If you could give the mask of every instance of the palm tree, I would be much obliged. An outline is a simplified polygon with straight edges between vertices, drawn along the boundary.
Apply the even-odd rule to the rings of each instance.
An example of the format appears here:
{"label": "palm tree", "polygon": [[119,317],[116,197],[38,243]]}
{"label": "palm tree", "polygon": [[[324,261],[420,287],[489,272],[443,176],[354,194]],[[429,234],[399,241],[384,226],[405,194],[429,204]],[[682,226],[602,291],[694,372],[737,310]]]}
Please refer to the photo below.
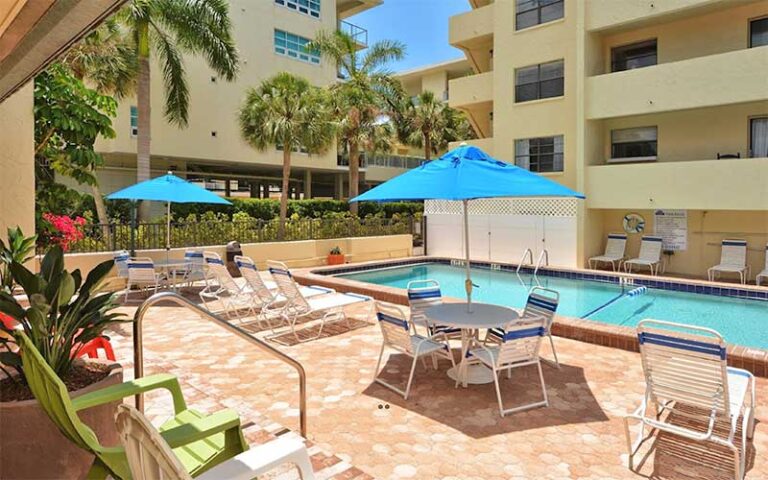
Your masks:
{"label": "palm tree", "polygon": [[321,153],[327,150],[332,143],[335,135],[335,125],[331,117],[327,92],[311,84],[305,79],[286,72],[282,72],[265,80],[256,88],[247,89],[245,100],[239,112],[239,124],[242,136],[251,146],[261,151],[273,146],[281,147],[283,152],[283,165],[278,240],[284,238],[291,165],[291,154],[294,149],[305,148],[310,154]]}
{"label": "palm tree", "polygon": [[[359,191],[359,163],[361,149],[375,145],[374,137],[381,131],[382,117],[388,110],[385,99],[385,93],[397,82],[386,68],[387,63],[404,58],[406,48],[401,42],[385,40],[377,42],[367,48],[363,54],[358,54],[359,45],[351,36],[340,31],[320,31],[307,48],[318,50],[324,56],[337,65],[345,81],[335,84],[330,88],[334,99],[334,109],[339,121],[339,141],[345,145],[349,155],[349,197],[357,196]],[[358,211],[358,203],[352,203],[349,210],[356,215]]]}
{"label": "palm tree", "polygon": [[234,80],[238,70],[238,57],[232,36],[232,31],[227,0],[189,0],[183,1],[161,0],[132,0],[131,4],[121,12],[120,20],[129,27],[135,42],[135,53],[138,60],[137,106],[138,114],[137,163],[137,181],[143,181],[150,177],[151,106],[150,97],[150,55],[154,54],[156,62],[160,65],[165,91],[165,102],[164,115],[169,122],[180,127],[186,127],[188,120],[189,94],[182,54],[201,55],[213,71],[228,81]]}
{"label": "palm tree", "polygon": [[451,141],[466,140],[472,136],[471,128],[462,113],[447,106],[445,102],[436,97],[432,91],[424,91],[414,99],[408,99],[401,114],[395,117],[399,123],[398,133],[402,142],[412,146],[424,149],[424,156],[427,161],[431,159],[432,154],[436,154],[446,149]]}

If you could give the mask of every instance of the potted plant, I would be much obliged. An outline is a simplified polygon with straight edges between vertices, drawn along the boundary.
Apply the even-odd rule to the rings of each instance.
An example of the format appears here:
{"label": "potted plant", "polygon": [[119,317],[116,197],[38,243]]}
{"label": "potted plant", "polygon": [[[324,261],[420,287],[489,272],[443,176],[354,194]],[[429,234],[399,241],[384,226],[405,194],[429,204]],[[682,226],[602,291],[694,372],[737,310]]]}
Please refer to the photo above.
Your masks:
{"label": "potted plant", "polygon": [[339,265],[345,263],[345,257],[338,246],[331,249],[327,257],[327,265]]}
{"label": "potted plant", "polygon": [[[83,279],[79,270],[69,272],[64,269],[64,256],[60,246],[54,246],[43,258],[39,273],[33,273],[16,260],[11,261],[7,269],[15,283],[23,289],[28,300],[22,302],[6,291],[0,291],[0,310],[5,316],[6,322],[0,321],[0,369],[4,378],[0,381],[0,431],[4,432],[0,437],[0,478],[84,478],[93,460],[92,455],[79,448],[64,437],[38,404],[27,385],[21,361],[24,352],[19,350],[14,336],[23,331],[39,351],[46,362],[63,381],[73,397],[122,382],[122,371],[119,364],[79,360],[79,351],[85,343],[101,335],[107,326],[124,320],[122,315],[114,311],[117,306],[115,294],[100,291],[100,287],[113,266],[112,260],[101,263]],[[118,439],[114,425],[116,402],[77,412],[94,431],[102,444],[118,444]],[[44,461],[29,452],[46,452]]]}

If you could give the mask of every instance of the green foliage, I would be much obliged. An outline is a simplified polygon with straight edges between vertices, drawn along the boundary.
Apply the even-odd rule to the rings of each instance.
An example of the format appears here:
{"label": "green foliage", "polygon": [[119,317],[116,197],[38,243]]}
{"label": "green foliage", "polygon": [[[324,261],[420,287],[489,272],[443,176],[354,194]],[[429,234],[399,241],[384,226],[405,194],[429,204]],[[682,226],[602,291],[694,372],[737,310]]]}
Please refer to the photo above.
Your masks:
{"label": "green foliage", "polygon": [[334,255],[339,255],[342,253],[340,247],[336,246],[330,250],[329,254]]}
{"label": "green foliage", "polygon": [[425,158],[430,158],[434,155],[446,150],[450,142],[475,138],[472,129],[463,113],[451,108],[431,91],[424,91],[415,99],[405,98],[399,103],[398,112],[392,117],[396,123],[398,135],[401,142],[419,148],[424,148]]}
{"label": "green foliage", "polygon": [[33,258],[37,236],[35,234],[26,238],[18,225],[15,229],[11,228],[7,228],[7,244],[0,239],[0,284],[2,287],[2,291],[12,292],[14,281],[10,269],[13,262],[22,264]]}
{"label": "green foliage", "polygon": [[[107,326],[124,320],[123,315],[112,311],[118,306],[115,294],[100,292],[100,286],[113,267],[113,261],[109,260],[100,264],[90,271],[84,281],[79,270],[70,273],[64,269],[63,251],[58,247],[53,247],[45,254],[39,273],[33,273],[18,262],[11,262],[10,271],[14,281],[22,287],[29,299],[29,307],[23,307],[9,292],[0,292],[0,312],[10,316],[20,323],[24,332],[31,340],[46,362],[59,377],[65,377],[71,371],[73,359],[82,345],[101,335]],[[1,359],[2,363],[17,370],[24,377],[18,353],[11,353],[14,331],[8,329],[0,323],[0,327],[8,336],[0,336],[0,342],[7,350]]]}

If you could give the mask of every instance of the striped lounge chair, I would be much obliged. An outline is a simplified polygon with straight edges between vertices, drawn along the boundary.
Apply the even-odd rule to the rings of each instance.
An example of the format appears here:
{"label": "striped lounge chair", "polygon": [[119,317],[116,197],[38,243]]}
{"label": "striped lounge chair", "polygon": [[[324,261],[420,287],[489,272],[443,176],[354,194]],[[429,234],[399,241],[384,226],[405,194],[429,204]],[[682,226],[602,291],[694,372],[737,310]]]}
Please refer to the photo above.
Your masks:
{"label": "striped lounge chair", "polygon": [[655,236],[643,236],[638,257],[624,261],[624,268],[626,273],[631,273],[633,266],[644,266],[649,268],[652,275],[658,275],[659,269],[662,265],[662,259],[663,241],[661,237]]}
{"label": "striped lounge chair", "polygon": [[625,252],[627,239],[627,235],[622,233],[610,233],[607,238],[606,248],[604,254],[602,255],[589,258],[588,263],[590,268],[593,269],[597,267],[601,263],[610,263],[614,272],[621,268],[621,264],[625,258]]}
{"label": "striped lounge chair", "polygon": [[218,301],[223,307],[225,315],[229,318],[239,311],[244,310],[255,316],[257,315],[257,306],[254,293],[249,287],[239,285],[230,274],[219,254],[215,252],[205,251],[203,254],[206,266],[206,287],[198,293],[206,309],[211,310],[208,301]]}
{"label": "striped lounge chair", "polygon": [[765,251],[765,266],[764,270],[757,274],[756,279],[756,283],[758,286],[762,284],[762,280],[764,279],[768,280],[768,244],[766,244]]}
{"label": "striped lounge chair", "polygon": [[745,284],[748,277],[750,269],[746,259],[747,253],[747,244],[746,240],[738,239],[724,239],[721,244],[721,259],[719,264],[709,268],[707,273],[710,281],[716,280],[718,273],[737,273],[740,278],[740,283]]}

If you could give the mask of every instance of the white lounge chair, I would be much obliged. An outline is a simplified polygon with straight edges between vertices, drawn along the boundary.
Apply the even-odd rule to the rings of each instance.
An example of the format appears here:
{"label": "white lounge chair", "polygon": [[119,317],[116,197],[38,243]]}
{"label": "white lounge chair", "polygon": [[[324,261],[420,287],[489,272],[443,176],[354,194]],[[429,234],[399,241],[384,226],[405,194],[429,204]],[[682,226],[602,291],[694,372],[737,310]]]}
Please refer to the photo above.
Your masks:
{"label": "white lounge chair", "polygon": [[[500,413],[502,417],[509,413],[541,406],[548,406],[548,399],[539,354],[542,337],[546,335],[546,319],[539,316],[525,321],[515,320],[506,326],[499,345],[483,345],[476,342],[474,347],[470,347],[467,353],[467,360],[460,365],[465,370],[471,364],[481,363],[492,369]],[[505,409],[502,400],[499,382],[499,374],[506,369],[508,378],[511,378],[511,369],[533,365],[537,366],[543,398],[544,399],[527,404]],[[457,377],[456,386],[458,387],[459,379],[463,377],[464,371]]]}
{"label": "white lounge chair", "polygon": [[410,321],[414,326],[419,325],[424,326],[427,330],[430,337],[439,337],[444,340],[457,339],[461,339],[461,329],[435,324],[428,319],[425,314],[425,310],[433,306],[443,304],[439,281],[433,280],[414,280],[407,283],[407,289],[410,311]]}
{"label": "white lounge chair", "polygon": [[246,286],[239,286],[232,277],[220,256],[216,252],[205,251],[203,254],[206,265],[207,286],[199,294],[204,305],[210,310],[208,301],[218,301],[223,307],[228,318],[232,318],[232,314],[241,310],[249,311],[252,315],[257,316],[257,306],[254,293]]}
{"label": "white lounge chair", "polygon": [[[436,360],[437,356],[448,359],[455,368],[455,362],[447,341],[440,341],[436,338],[429,338],[416,334],[412,324],[407,321],[406,317],[400,308],[384,304],[380,302],[375,302],[376,316],[381,329],[383,340],[382,345],[374,374],[374,382],[382,385],[400,394],[407,400],[413,379],[418,359],[430,356],[434,359],[435,368],[437,368]],[[405,391],[379,378],[381,364],[384,352],[387,347],[413,358]]]}
{"label": "white lounge chair", "polygon": [[198,281],[206,281],[205,261],[203,251],[198,249],[187,249],[184,256],[186,267],[183,271],[182,282],[186,283],[191,286]]}
{"label": "white lounge chair", "polygon": [[[286,299],[274,312],[283,318],[298,342],[302,341],[299,337],[295,327],[298,320],[318,314],[323,314],[319,330],[316,336],[307,340],[321,337],[326,322],[334,320],[345,320],[350,329],[351,325],[343,307],[363,302],[371,302],[371,308],[373,303],[371,297],[352,293],[339,293],[329,289],[327,294],[315,296],[308,298],[303,294],[299,285],[294,281],[290,272],[285,264],[275,261],[267,261],[269,271],[277,284],[279,292]],[[324,287],[311,286],[313,288],[320,289]]]}
{"label": "white lounge chair", "polygon": [[764,279],[768,280],[768,244],[766,244],[765,251],[765,266],[764,270],[757,274],[756,279],[756,283],[758,286],[762,284],[762,279]]}
{"label": "white lounge chair", "polygon": [[127,263],[130,258],[130,252],[124,250],[114,252],[113,257],[117,271],[117,277],[128,279],[128,268]]}
{"label": "white lounge chair", "polygon": [[126,302],[132,287],[138,287],[142,290],[153,290],[153,293],[156,293],[161,284],[165,284],[165,276],[155,271],[154,263],[152,259],[147,257],[131,258],[126,262],[128,272],[125,295]]}
{"label": "white lounge chair", "polygon": [[[116,424],[120,440],[124,447],[130,470],[134,480],[193,480],[191,476],[165,440],[141,413],[132,406],[122,404],[117,407]],[[284,464],[294,464],[298,469],[302,480],[314,480],[314,474],[306,447],[300,438],[284,436],[255,447],[219,464],[195,477],[198,480],[250,480],[264,475],[268,472]]]}
{"label": "white lounge chair", "polygon": [[[533,287],[529,293],[524,310],[518,322],[524,322],[541,317],[545,319],[545,334],[549,339],[556,366],[560,368],[552,335],[551,334],[551,328],[559,303],[559,292],[541,287]],[[488,330],[486,337],[486,343],[500,343],[506,333],[503,328],[494,328]]]}
{"label": "white lounge chair", "polygon": [[662,265],[661,255],[663,242],[661,237],[653,236],[643,236],[641,243],[639,255],[637,258],[629,259],[624,262],[624,268],[626,273],[631,273],[633,266],[644,266],[649,268],[652,275],[658,275],[659,269]]}
{"label": "white lounge chair", "polygon": [[614,272],[620,269],[622,263],[625,258],[625,253],[627,238],[627,234],[614,233],[608,234],[605,253],[602,255],[589,258],[588,263],[590,268],[593,269],[597,267],[601,263],[610,263]]}
{"label": "white lounge chair", "polygon": [[724,239],[721,244],[721,259],[719,264],[709,268],[707,273],[709,281],[714,281],[717,277],[717,273],[738,273],[740,278],[740,283],[745,284],[749,274],[749,267],[746,260],[747,252],[747,244],[746,240],[736,239]]}
{"label": "white lounge chair", "polygon": [[[729,448],[734,456],[734,479],[741,480],[745,475],[745,455],[741,454],[734,441],[740,417],[742,418],[741,451],[746,452],[747,438],[752,438],[754,427],[755,384],[753,375],[748,371],[727,366],[726,344],[721,335],[711,329],[655,320],[643,320],[638,324],[637,331],[646,386],[645,395],[639,408],[624,418],[627,443],[629,450],[629,468],[633,469],[633,458],[645,438],[645,427],[658,430],[697,441],[712,442]],[[662,417],[664,413],[697,421],[703,429],[694,430],[686,426],[670,423],[671,416]],[[629,428],[630,420],[641,421],[641,429],[633,443]],[[722,430],[716,427],[722,424],[728,436],[721,436]],[[694,333],[682,333],[680,329]]]}

